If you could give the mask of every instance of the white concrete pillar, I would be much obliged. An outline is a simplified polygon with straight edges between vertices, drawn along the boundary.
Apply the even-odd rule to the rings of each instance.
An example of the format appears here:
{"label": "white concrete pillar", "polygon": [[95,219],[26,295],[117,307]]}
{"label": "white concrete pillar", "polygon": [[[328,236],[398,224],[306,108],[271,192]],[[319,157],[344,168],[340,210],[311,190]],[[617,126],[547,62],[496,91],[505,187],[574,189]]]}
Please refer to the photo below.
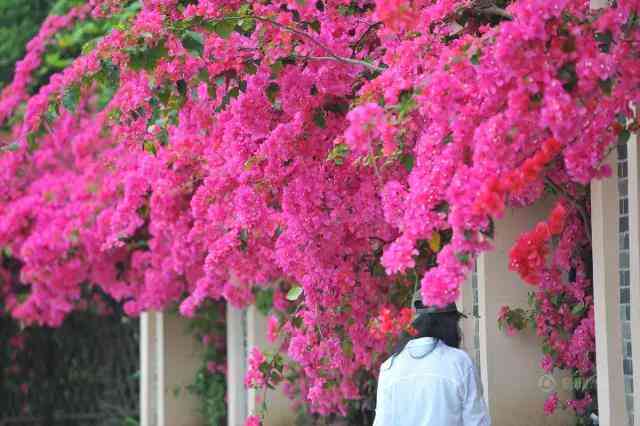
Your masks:
{"label": "white concrete pillar", "polygon": [[187,331],[187,320],[173,314],[157,312],[142,313],[141,324],[141,426],[199,426],[204,423],[200,413],[200,400],[188,391],[187,387],[194,382],[196,374],[202,363],[202,346]]}
{"label": "white concrete pillar", "polygon": [[157,404],[157,397],[156,393],[157,385],[157,368],[156,364],[157,348],[157,336],[156,329],[155,312],[151,311],[142,313],[140,319],[140,410],[141,426],[158,426],[157,412],[156,408]]}
{"label": "white concrete pillar", "polygon": [[[618,209],[618,193],[616,175],[609,178],[595,181],[591,185],[593,267],[593,277],[595,312],[596,354],[598,405],[600,425],[607,426],[620,426],[628,424],[626,419],[623,373],[622,340],[621,325],[619,310],[619,272]],[[607,159],[612,169],[616,171],[615,152]]]}
{"label": "white concrete pillar", "polygon": [[248,413],[247,396],[247,392],[244,386],[244,379],[246,372],[247,357],[246,340],[246,312],[227,304],[226,315],[227,337],[227,390],[228,412],[228,426],[244,426]]}
{"label": "white concrete pillar", "polygon": [[628,187],[629,221],[630,288],[631,298],[631,332],[633,363],[633,385],[634,417],[636,422],[640,421],[640,308],[640,262],[640,151],[638,146],[637,135],[633,134],[628,143]]}
{"label": "white concrete pillar", "polygon": [[508,270],[509,252],[521,232],[532,229],[539,221],[546,219],[553,206],[549,199],[526,209],[507,209],[503,218],[495,223],[494,250],[480,256],[478,260],[478,283],[481,375],[485,394],[494,426],[511,426],[515,425],[540,426],[564,426],[571,423],[570,412],[559,410],[552,416],[544,415],[542,407],[550,391],[557,391],[562,399],[567,396],[562,375],[552,376],[548,375],[538,366],[542,356],[540,341],[531,330],[522,331],[514,336],[509,336],[497,328],[497,319],[500,308],[504,305],[527,308],[528,304],[528,292],[533,289],[519,279],[518,275]]}

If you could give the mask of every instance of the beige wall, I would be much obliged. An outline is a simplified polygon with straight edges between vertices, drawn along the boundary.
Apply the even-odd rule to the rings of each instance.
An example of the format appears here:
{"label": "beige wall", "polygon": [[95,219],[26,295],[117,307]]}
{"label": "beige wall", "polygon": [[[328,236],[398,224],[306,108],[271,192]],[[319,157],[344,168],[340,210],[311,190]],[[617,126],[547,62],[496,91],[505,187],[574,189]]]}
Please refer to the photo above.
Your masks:
{"label": "beige wall", "polygon": [[193,382],[196,373],[202,362],[202,346],[186,330],[187,321],[173,314],[154,312],[142,314],[141,332],[141,426],[201,426],[205,423],[200,414],[200,403],[198,398],[189,393],[186,387]]}
{"label": "beige wall", "polygon": [[494,250],[481,256],[478,261],[481,367],[482,380],[485,394],[494,426],[523,426],[570,425],[570,413],[559,410],[552,417],[543,414],[543,405],[549,390],[556,390],[563,396],[563,388],[568,388],[568,383],[560,376],[546,377],[544,371],[539,368],[539,361],[542,355],[540,342],[533,332],[527,331],[510,337],[498,329],[496,320],[501,306],[527,307],[528,293],[532,288],[522,282],[516,274],[508,270],[509,251],[521,231],[531,229],[537,222],[546,218],[551,208],[551,201],[547,200],[531,207],[517,210],[508,209],[502,219],[496,223]]}
{"label": "beige wall", "polygon": [[202,364],[203,345],[187,332],[187,320],[172,314],[165,313],[160,318],[159,329],[163,330],[163,339],[162,346],[164,350],[164,363],[161,367],[164,373],[162,377],[164,382],[161,387],[164,391],[164,408],[161,412],[161,416],[164,416],[164,423],[161,422],[159,426],[203,426],[204,420],[200,414],[200,399],[188,391],[186,387],[194,382],[196,373]]}

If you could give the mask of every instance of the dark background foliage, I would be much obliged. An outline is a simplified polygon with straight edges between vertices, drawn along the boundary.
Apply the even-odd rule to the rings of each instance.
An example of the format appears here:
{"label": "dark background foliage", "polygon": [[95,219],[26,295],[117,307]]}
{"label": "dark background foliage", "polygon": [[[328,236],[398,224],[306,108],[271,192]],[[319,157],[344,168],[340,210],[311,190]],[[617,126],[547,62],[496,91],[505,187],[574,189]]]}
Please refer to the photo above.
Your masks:
{"label": "dark background foliage", "polygon": [[49,13],[56,0],[0,0],[0,87],[3,87],[11,81],[13,74],[15,62],[24,56],[26,43],[36,34],[41,24]]}

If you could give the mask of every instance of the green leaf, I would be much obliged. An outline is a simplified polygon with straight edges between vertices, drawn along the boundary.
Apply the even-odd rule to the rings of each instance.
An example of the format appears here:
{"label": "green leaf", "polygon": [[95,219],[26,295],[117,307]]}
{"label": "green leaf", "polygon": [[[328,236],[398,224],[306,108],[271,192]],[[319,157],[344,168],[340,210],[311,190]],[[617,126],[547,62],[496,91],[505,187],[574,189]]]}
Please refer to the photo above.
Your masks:
{"label": "green leaf", "polygon": [[434,210],[437,212],[445,214],[448,214],[450,210],[449,204],[448,203],[443,201],[444,202],[442,202],[435,206]]}
{"label": "green leaf", "polygon": [[611,46],[613,42],[613,35],[611,31],[607,30],[606,32],[596,33],[594,37],[598,43],[598,47],[602,53],[609,53]]}
{"label": "green leaf", "polygon": [[470,60],[473,65],[479,65],[482,52],[480,49],[477,49],[471,57]]}
{"label": "green leaf", "polygon": [[181,391],[181,389],[179,385],[175,385],[173,388],[173,395],[175,399],[179,398]]}
{"label": "green leaf", "polygon": [[599,86],[603,93],[607,96],[611,96],[614,83],[614,80],[611,78],[609,78],[605,80],[599,80]]}
{"label": "green leaf", "polygon": [[94,50],[97,45],[99,41],[101,41],[102,37],[92,39],[88,41],[82,46],[81,51],[82,55],[85,55],[89,53]]}
{"label": "green leaf", "polygon": [[251,61],[247,61],[244,63],[244,67],[245,71],[246,72],[251,75],[255,75],[257,71],[257,67],[255,63]]}
{"label": "green leaf", "polygon": [[349,110],[349,104],[345,102],[331,102],[333,103],[328,103],[323,106],[326,112],[327,111],[332,112],[343,116],[346,115]]}
{"label": "green leaf", "polygon": [[244,16],[250,14],[251,10],[251,8],[250,4],[246,4],[246,3],[239,7],[238,12],[239,15]]}
{"label": "green leaf", "polygon": [[618,144],[623,144],[627,143],[630,138],[631,134],[630,133],[627,129],[623,129],[618,135]]}
{"label": "green leaf", "polygon": [[35,151],[38,147],[37,134],[36,132],[31,132],[27,134],[27,141],[28,151],[31,152]]}
{"label": "green leaf", "polygon": [[60,52],[53,52],[45,55],[45,63],[49,66],[53,68],[62,69],[69,65],[73,61],[70,59],[62,58]]}
{"label": "green leaf", "polygon": [[158,44],[150,48],[146,48],[141,46],[125,50],[129,53],[129,66],[134,70],[141,70],[143,69],[149,71],[155,67],[160,59],[167,57],[168,53],[168,49],[166,48],[164,40],[161,40]]}
{"label": "green leaf", "polygon": [[236,26],[236,21],[231,19],[223,19],[215,24],[213,29],[216,34],[225,39],[229,37],[234,30]]}
{"label": "green leaf", "polygon": [[412,154],[407,154],[402,156],[401,162],[405,167],[408,172],[411,172],[414,166],[415,162],[415,158]]}
{"label": "green leaf", "polygon": [[256,293],[256,300],[255,304],[258,311],[264,315],[268,315],[272,308],[273,304],[273,298],[274,290],[270,288],[266,289],[259,289]]}
{"label": "green leaf", "polygon": [[19,145],[17,142],[13,142],[11,143],[0,147],[0,152],[14,152],[18,150],[19,149]]}
{"label": "green leaf", "polygon": [[148,140],[144,142],[144,150],[155,156],[157,153],[157,149],[155,145],[152,141],[148,141]]}
{"label": "green leaf", "polygon": [[342,348],[343,351],[347,358],[351,358],[353,355],[353,344],[350,340],[346,339],[344,339],[341,344]]}
{"label": "green leaf", "polygon": [[277,84],[273,82],[268,85],[266,89],[266,93],[267,97],[272,104],[275,103],[277,95],[278,95],[280,89],[278,84]]}
{"label": "green leaf", "polygon": [[528,294],[528,305],[532,307],[535,301],[535,295],[534,293],[530,291]]}
{"label": "green leaf", "polygon": [[399,118],[404,118],[409,114],[417,107],[417,103],[414,97],[413,91],[409,90],[403,91],[400,95],[400,101],[397,107],[398,111]]}
{"label": "green leaf", "polygon": [[135,418],[131,417],[126,417],[124,420],[124,426],[139,426],[139,423]]}
{"label": "green leaf", "polygon": [[186,98],[187,94],[187,89],[188,89],[186,81],[183,79],[181,79],[176,82],[176,86],[179,94],[181,98]]}
{"label": "green leaf", "polygon": [[326,128],[326,120],[323,109],[316,109],[313,116],[313,120],[316,125],[322,129]]}
{"label": "green leaf", "polygon": [[249,237],[248,230],[246,229],[242,229],[239,233],[238,237],[240,241],[240,247],[241,251],[246,252],[248,248],[248,241]]}
{"label": "green leaf", "polygon": [[238,24],[244,33],[249,34],[255,29],[255,19],[254,19],[250,17],[247,17],[240,20],[239,20]]}
{"label": "green leaf", "polygon": [[327,159],[334,162],[337,165],[342,165],[344,162],[344,160],[349,153],[349,149],[347,145],[343,143],[339,143],[341,144],[336,144],[332,150],[329,154]]}
{"label": "green leaf", "polygon": [[576,64],[572,62],[568,62],[563,65],[558,71],[558,79],[562,81],[564,90],[571,93],[576,86],[578,81],[578,76],[576,70]]}
{"label": "green leaf", "polygon": [[311,30],[312,28],[316,33],[320,33],[321,29],[321,25],[319,21],[317,20],[315,20],[310,23]]}
{"label": "green leaf", "polygon": [[290,301],[295,301],[299,299],[303,292],[303,288],[299,286],[293,286],[288,292],[286,296],[286,299]]}
{"label": "green leaf", "polygon": [[436,231],[434,231],[428,241],[428,245],[431,251],[435,253],[436,253],[440,250],[441,246],[441,241],[442,241],[440,233]]}
{"label": "green leaf", "polygon": [[284,68],[284,62],[280,59],[276,61],[270,66],[272,75],[277,78],[281,72]]}
{"label": "green leaf", "polygon": [[573,378],[573,388],[577,390],[581,391],[583,387],[583,379],[580,377],[577,376]]}
{"label": "green leaf", "polygon": [[201,33],[189,30],[185,32],[182,38],[182,43],[185,49],[187,49],[193,56],[201,57],[203,53],[204,49],[204,39]]}
{"label": "green leaf", "polygon": [[578,316],[582,315],[583,314],[585,310],[585,306],[583,303],[579,303],[573,307],[571,311],[573,315]]}
{"label": "green leaf", "polygon": [[63,106],[70,112],[75,113],[78,104],[80,99],[80,89],[79,85],[75,84],[66,88],[63,94],[62,101]]}
{"label": "green leaf", "polygon": [[456,253],[456,257],[460,262],[464,264],[468,264],[470,260],[470,256],[469,253],[465,252],[461,252],[463,253]]}

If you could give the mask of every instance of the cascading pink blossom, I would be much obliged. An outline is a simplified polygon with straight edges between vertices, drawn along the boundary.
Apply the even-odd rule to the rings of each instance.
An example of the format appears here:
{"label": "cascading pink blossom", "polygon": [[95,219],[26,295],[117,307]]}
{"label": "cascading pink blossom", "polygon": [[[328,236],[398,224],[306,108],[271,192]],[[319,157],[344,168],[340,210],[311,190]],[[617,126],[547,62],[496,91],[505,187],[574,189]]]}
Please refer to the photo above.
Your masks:
{"label": "cascading pink blossom", "polygon": [[[541,198],[549,179],[567,191],[610,172],[601,164],[606,153],[637,121],[628,104],[639,99],[637,1],[621,0],[612,8],[595,12],[583,1],[518,0],[508,3],[509,20],[471,15],[463,27],[451,25],[470,5],[462,1],[273,1],[268,3],[213,0],[183,3],[172,0],[146,1],[128,28],[114,30],[27,100],[25,90],[47,36],[82,13],[47,22],[11,88],[0,97],[0,116],[4,120],[25,99],[24,114],[11,131],[16,145],[0,154],[0,244],[22,263],[20,281],[31,289],[25,301],[5,294],[7,308],[23,321],[57,325],[78,302],[83,286],[95,285],[122,302],[130,315],[181,301],[181,314],[189,316],[207,299],[224,298],[237,307],[255,302],[257,289],[273,288],[274,310],[282,315],[277,327],[282,346],[300,373],[296,388],[315,413],[347,412],[348,403],[363,397],[355,383],[375,370],[388,351],[387,337],[371,326],[384,306],[386,318],[402,318],[402,300],[418,282],[425,300],[439,305],[454,301],[478,254],[491,248],[492,224],[507,206],[524,207]],[[585,299],[589,282],[573,250],[585,240],[574,211],[566,223],[552,223],[559,240],[553,252],[558,269],[578,268],[577,284],[571,289],[576,300]],[[571,342],[553,337],[558,349],[589,348],[593,341],[589,308],[577,318],[543,305],[545,316],[573,331]],[[559,277],[542,268],[548,234],[544,233],[535,265],[527,263],[530,278],[546,289],[564,285]],[[568,350],[560,363],[588,371],[592,365],[577,352]],[[92,1],[94,16],[108,15],[121,6],[118,1]],[[115,92],[104,109],[96,101],[106,81],[115,82]],[[292,302],[284,295],[298,287],[300,296]],[[79,92],[76,108],[66,107]]]}

